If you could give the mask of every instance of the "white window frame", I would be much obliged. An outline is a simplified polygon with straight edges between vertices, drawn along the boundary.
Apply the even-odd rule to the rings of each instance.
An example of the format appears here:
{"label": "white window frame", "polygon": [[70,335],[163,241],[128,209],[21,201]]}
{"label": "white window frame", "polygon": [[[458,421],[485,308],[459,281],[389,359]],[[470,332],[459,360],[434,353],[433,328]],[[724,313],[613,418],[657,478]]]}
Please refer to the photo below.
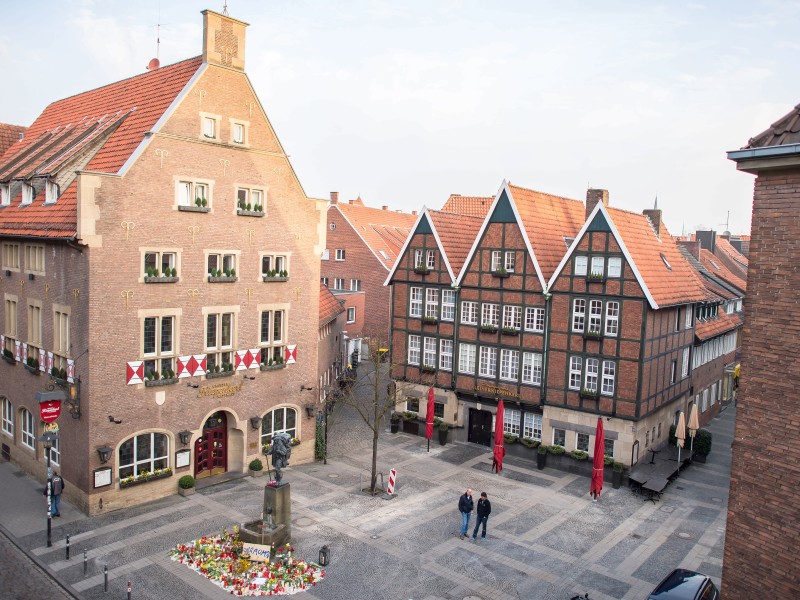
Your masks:
{"label": "white window frame", "polygon": [[586,299],[582,298],[575,298],[573,301],[572,330],[574,332],[583,332],[585,328],[586,310]]}
{"label": "white window frame", "polygon": [[36,192],[34,186],[26,182],[22,182],[22,193],[21,206],[31,205],[36,195]]}
{"label": "white window frame", "polygon": [[436,350],[437,352],[437,338],[425,337],[423,340],[423,351],[422,366],[431,367],[436,367],[437,361]]}
{"label": "white window frame", "polygon": [[50,449],[44,448],[43,451],[43,459],[47,461],[48,450],[50,454],[51,465],[56,467],[60,466],[60,438],[57,437],[52,441]]}
{"label": "white window frame", "polygon": [[21,427],[21,440],[22,445],[32,450],[35,450],[36,433],[33,415],[30,411],[25,408],[22,408],[19,415],[22,426]]}
{"label": "white window frame", "polygon": [[600,359],[593,357],[587,357],[584,362],[585,366],[585,370],[583,388],[584,390],[592,392],[597,392],[599,388],[599,381]]}
{"label": "white window frame", "polygon": [[544,331],[545,312],[544,308],[532,307],[526,307],[525,318],[525,331],[531,331],[540,333]]}
{"label": "white window frame", "polygon": [[619,330],[619,311],[620,303],[617,301],[607,301],[605,309],[605,324],[604,328],[605,336],[612,337],[617,337]]}
{"label": "white window frame", "polygon": [[468,325],[478,325],[478,302],[474,301],[462,300],[461,305],[461,318],[460,323]]}
{"label": "white window frame", "polygon": [[[249,122],[244,121],[229,119],[230,125],[230,139],[232,144],[243,146],[249,146]],[[241,132],[241,138],[237,139],[237,131]]]}
{"label": "white window frame", "polygon": [[588,272],[588,256],[584,255],[576,255],[574,263],[574,275],[579,276],[586,276]]}
{"label": "white window frame", "polygon": [[491,303],[483,303],[481,306],[481,325],[493,326],[498,327],[499,325],[499,305]]}
{"label": "white window frame", "polygon": [[57,202],[59,195],[59,188],[58,184],[51,180],[47,180],[45,187],[45,204],[54,204]]}
{"label": "white window frame", "polygon": [[[146,316],[142,320],[142,356],[145,366],[144,371],[145,375],[151,371],[159,374],[163,379],[168,369],[175,373],[175,358],[177,354],[177,339],[178,317],[172,314]],[[152,351],[147,352],[145,348],[147,327],[148,321],[153,321],[153,328]],[[170,323],[169,339],[166,339],[164,328],[166,323]],[[148,368],[149,363],[152,363],[152,368]]]}
{"label": "white window frame", "polygon": [[346,257],[346,249],[341,248],[337,248],[336,250],[335,248],[335,261],[345,261]]}
{"label": "white window frame", "polygon": [[409,317],[416,318],[422,318],[423,314],[423,288],[419,287],[410,287],[409,312]]}
{"label": "white window frame", "polygon": [[692,309],[692,305],[686,305],[685,320],[684,326],[686,330],[692,328],[693,324],[694,310]]}
{"label": "white window frame", "polygon": [[513,273],[515,271],[516,259],[516,251],[506,251],[504,258],[504,266],[505,270],[509,273]]}
{"label": "white window frame", "polygon": [[574,390],[580,390],[582,377],[583,360],[581,356],[570,356],[570,362],[569,379],[568,388]]}
{"label": "white window frame", "polygon": [[182,178],[176,181],[176,206],[182,206],[197,207],[196,199],[206,200],[206,208],[210,209],[212,204],[211,185],[210,181],[187,178]]}
{"label": "white window frame", "polygon": [[248,210],[255,211],[259,206],[261,212],[266,213],[266,206],[265,202],[266,194],[266,190],[262,188],[236,185],[236,196],[235,203],[237,209],[247,210],[247,203],[252,207]]}
{"label": "white window frame", "polygon": [[681,372],[681,379],[687,378],[689,374],[690,354],[690,348],[686,347],[683,351],[682,363]]}
{"label": "white window frame", "polygon": [[479,363],[479,377],[489,377],[494,378],[497,374],[497,348],[489,346],[481,346],[479,354],[480,358]]}
{"label": "white window frame", "polygon": [[200,133],[202,139],[209,140],[219,141],[220,137],[220,116],[206,113],[200,113],[201,119],[201,129]]}
{"label": "white window frame", "polygon": [[607,272],[609,278],[620,278],[622,270],[622,257],[609,257],[608,260]]}
{"label": "white window frame", "polygon": [[475,374],[476,360],[476,344],[460,343],[459,346],[459,362],[458,369],[460,373],[469,374]]}
{"label": "white window frame", "polygon": [[491,252],[491,266],[490,268],[492,272],[496,272],[502,267],[503,261],[503,255],[502,251],[496,250]]}
{"label": "white window frame", "polygon": [[436,267],[436,254],[435,250],[426,250],[426,268],[429,270],[434,270]]}
{"label": "white window frame", "polygon": [[601,300],[590,299],[589,302],[588,326],[586,331],[600,334],[603,331],[602,324],[603,309]]}
{"label": "white window frame", "polygon": [[8,398],[2,398],[2,433],[3,433],[13,438],[14,434],[14,419],[13,406],[11,402]]}
{"label": "white window frame", "polygon": [[[121,480],[130,475],[122,475],[123,469],[131,469],[131,474],[135,477],[145,472],[151,472],[156,468],[165,468],[170,466],[170,440],[169,435],[161,432],[150,432],[137,434],[125,439],[117,451],[117,471]],[[150,436],[149,442],[150,452],[149,458],[138,459],[139,452],[138,447],[139,437]],[[123,445],[133,438],[132,463],[122,463],[120,455]],[[165,444],[165,454],[158,456],[155,455],[155,451],[156,441],[155,436],[163,436]],[[163,466],[155,466],[160,462]]]}
{"label": "white window frame", "polygon": [[503,421],[503,430],[505,434],[507,434],[519,436],[521,432],[521,414],[520,410],[508,408],[504,410]]}
{"label": "white window frame", "polygon": [[260,312],[259,317],[259,341],[260,355],[259,359],[261,364],[268,365],[270,360],[274,362],[279,359],[283,359],[285,355],[285,345],[287,326],[287,311],[279,308],[264,307]]}
{"label": "white window frame", "polygon": [[[270,444],[273,436],[277,433],[286,433],[294,439],[298,437],[300,419],[299,418],[298,412],[295,408],[288,406],[274,408],[262,416],[262,423],[260,437],[260,442],[262,447],[266,444]],[[283,427],[275,428],[275,415],[282,414],[281,420]],[[286,426],[293,420],[294,426],[290,427]],[[293,415],[293,419],[288,418],[291,413]]]}
{"label": "white window frame", "polygon": [[[553,441],[553,445],[560,446],[564,448],[566,447],[566,430],[561,428],[553,428],[553,435],[552,437]],[[562,443],[558,443],[556,440],[557,433],[562,439]]]}
{"label": "white window frame", "polygon": [[[219,276],[227,276],[225,271],[235,272],[237,277],[239,272],[238,263],[239,254],[235,251],[216,251],[214,252],[208,252],[206,256],[206,263],[207,275],[211,275],[212,268],[223,274]],[[212,258],[217,267],[211,267]]]}
{"label": "white window frame", "polygon": [[601,395],[613,396],[615,388],[616,364],[614,361],[604,360],[602,363],[602,380]]}
{"label": "white window frame", "polygon": [[164,276],[165,266],[171,269],[176,269],[176,276],[179,276],[178,263],[178,252],[174,250],[144,250],[142,253],[142,273],[143,277],[147,277],[148,259],[149,255],[153,257],[153,265],[158,271],[158,276]]}
{"label": "white window frame", "polygon": [[357,291],[355,292],[361,291],[361,280],[359,279],[350,279],[350,291]]}
{"label": "white window frame", "polygon": [[9,206],[11,199],[11,184],[0,184],[0,206]]}
{"label": "white window frame", "polygon": [[508,305],[503,305],[503,319],[502,324],[503,328],[513,329],[519,331],[521,327],[521,322],[522,310],[520,306]]}
{"label": "white window frame", "polygon": [[421,357],[421,340],[419,335],[410,334],[408,337],[408,364],[413,365],[419,365]]}
{"label": "white window frame", "polygon": [[19,243],[4,242],[2,245],[2,268],[5,270],[19,271],[21,266],[20,263],[20,249],[21,247]]}
{"label": "white window frame", "polygon": [[500,379],[508,381],[517,381],[519,376],[519,350],[501,349],[500,366]]}
{"label": "white window frame", "polygon": [[454,321],[455,315],[455,291],[451,289],[443,289],[441,297],[441,321]]}
{"label": "white window frame", "polygon": [[595,277],[603,277],[605,274],[605,257],[601,256],[592,256],[591,261],[590,274]]}
{"label": "white window frame", "polygon": [[523,422],[522,437],[538,441],[542,441],[542,414],[526,412],[524,415]]}
{"label": "white window frame", "polygon": [[[263,253],[260,257],[260,266],[261,276],[280,276],[280,273],[285,272],[287,277],[289,273],[288,264],[288,255],[282,254]],[[274,271],[274,275],[269,274]]]}
{"label": "white window frame", "polygon": [[414,252],[414,268],[420,268],[424,266],[424,251],[421,249],[415,249]]}
{"label": "white window frame", "polygon": [[334,285],[333,289],[336,290],[344,290],[345,288],[345,279],[343,278],[334,278]]}
{"label": "white window frame", "polygon": [[425,315],[426,318],[438,318],[438,288],[426,288]]}
{"label": "white window frame", "polygon": [[540,386],[541,385],[543,365],[542,362],[542,354],[537,352],[523,352],[522,369],[522,383]]}
{"label": "white window frame", "polygon": [[452,371],[453,365],[453,352],[454,342],[450,339],[441,339],[439,346],[439,369],[447,371]]}
{"label": "white window frame", "polygon": [[346,322],[349,324],[350,323],[354,323],[356,320],[356,308],[354,307],[348,307],[347,310],[347,318]]}
{"label": "white window frame", "polygon": [[587,433],[577,432],[575,438],[575,449],[581,451],[588,453],[589,447],[590,435]]}
{"label": "white window frame", "polygon": [[[236,346],[236,340],[237,326],[236,319],[237,313],[233,311],[226,310],[218,312],[210,312],[204,315],[204,330],[205,328],[204,346],[207,358],[207,363],[210,373],[210,367],[215,366],[219,366],[221,370],[224,364],[234,364],[234,349]],[[213,346],[208,344],[210,331],[209,324],[209,317],[215,316],[214,342]],[[229,342],[225,344],[223,323],[225,317],[229,317]]]}

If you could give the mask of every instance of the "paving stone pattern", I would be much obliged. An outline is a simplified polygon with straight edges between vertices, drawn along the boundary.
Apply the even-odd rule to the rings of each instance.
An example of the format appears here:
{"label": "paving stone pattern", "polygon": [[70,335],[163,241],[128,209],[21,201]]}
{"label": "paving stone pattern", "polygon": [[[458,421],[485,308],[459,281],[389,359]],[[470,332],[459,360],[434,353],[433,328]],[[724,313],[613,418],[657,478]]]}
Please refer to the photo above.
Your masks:
{"label": "paving stone pattern", "polygon": [[[415,600],[510,599],[528,598],[562,600],[587,592],[592,600],[641,599],[674,567],[702,570],[720,582],[729,471],[729,448],[716,443],[707,463],[691,465],[657,503],[646,502],[626,489],[605,488],[598,503],[591,502],[588,478],[549,469],[541,471],[524,459],[509,460],[500,476],[490,472],[490,449],[467,443],[432,444],[430,453],[421,437],[383,432],[379,448],[379,471],[398,468],[397,496],[370,497],[359,492],[359,483],[368,481],[371,458],[370,431],[349,407],[339,406],[329,428],[329,462],[290,466],[284,477],[292,486],[293,542],[299,555],[313,560],[324,543],[331,549],[332,561],[321,584],[297,598]],[[229,598],[221,589],[167,557],[170,547],[259,516],[266,479],[246,477],[203,489],[188,498],[176,496],[131,509],[89,519],[64,505],[65,522],[59,524],[52,549],[45,547],[39,510],[26,505],[36,485],[19,486],[13,508],[0,514],[0,524],[13,523],[12,542],[46,565],[48,574],[64,584],[76,597],[88,600],[125,597],[126,583],[132,581],[135,600]],[[37,589],[44,574],[25,555],[15,558],[0,535],[0,590],[3,598],[68,597],[56,587],[41,596],[7,595],[6,589]],[[486,541],[459,540],[458,498],[467,486],[488,493],[493,505]],[[9,506],[3,487],[18,483],[14,466],[0,463],[0,499]],[[724,433],[733,427],[735,408],[730,407],[709,428]],[[72,560],[64,560],[64,535],[72,535]],[[109,594],[103,593],[102,566],[109,567]],[[89,571],[84,578],[82,549],[88,549]]]}

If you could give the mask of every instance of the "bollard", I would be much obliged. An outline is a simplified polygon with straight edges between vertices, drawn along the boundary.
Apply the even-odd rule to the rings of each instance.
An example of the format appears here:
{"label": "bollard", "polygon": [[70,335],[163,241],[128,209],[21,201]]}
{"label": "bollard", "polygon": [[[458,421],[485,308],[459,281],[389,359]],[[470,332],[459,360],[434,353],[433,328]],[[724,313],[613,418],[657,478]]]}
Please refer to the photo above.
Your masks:
{"label": "bollard", "polygon": [[131,586],[131,582],[128,582],[127,585],[127,600],[131,600],[131,594],[132,590]]}
{"label": "bollard", "polygon": [[68,534],[66,537],[66,560],[70,560],[70,538]]}
{"label": "bollard", "polygon": [[83,554],[84,572],[84,576],[85,578],[87,574],[88,564],[87,550],[85,549]]}
{"label": "bollard", "polygon": [[104,567],[104,592],[107,593],[108,591],[108,568],[106,564]]}

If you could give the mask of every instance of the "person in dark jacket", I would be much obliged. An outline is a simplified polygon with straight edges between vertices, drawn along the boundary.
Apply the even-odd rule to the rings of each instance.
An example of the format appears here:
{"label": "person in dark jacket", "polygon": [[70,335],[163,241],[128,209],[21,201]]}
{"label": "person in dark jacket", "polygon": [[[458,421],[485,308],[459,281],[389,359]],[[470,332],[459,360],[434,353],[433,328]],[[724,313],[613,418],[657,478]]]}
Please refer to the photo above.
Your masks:
{"label": "person in dark jacket", "polygon": [[462,524],[460,534],[460,539],[464,540],[468,531],[470,515],[474,507],[474,504],[472,498],[472,490],[468,488],[465,493],[459,499],[458,507],[462,517]]}
{"label": "person in dark jacket", "polygon": [[52,478],[50,479],[51,491],[51,517],[60,517],[60,500],[64,487],[64,482],[58,473],[54,471]]}
{"label": "person in dark jacket", "polygon": [[471,540],[476,541],[479,528],[482,523],[483,527],[481,539],[486,540],[486,530],[488,518],[491,512],[491,504],[487,496],[486,492],[482,492],[477,505],[477,514],[476,523]]}

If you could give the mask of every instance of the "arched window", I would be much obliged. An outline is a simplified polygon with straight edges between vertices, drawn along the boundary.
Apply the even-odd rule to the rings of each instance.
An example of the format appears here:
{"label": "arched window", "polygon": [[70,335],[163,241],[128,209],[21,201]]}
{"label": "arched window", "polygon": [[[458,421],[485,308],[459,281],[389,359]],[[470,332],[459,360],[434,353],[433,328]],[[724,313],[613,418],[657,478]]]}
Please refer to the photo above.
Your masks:
{"label": "arched window", "polygon": [[163,469],[169,467],[169,440],[166,434],[153,432],[138,435],[127,440],[121,444],[118,454],[118,466],[120,479],[131,476],[138,476],[146,472],[152,472],[156,469]]}
{"label": "arched window", "polygon": [[6,398],[2,398],[2,432],[12,437],[14,434],[13,411],[12,403]]}
{"label": "arched window", "polygon": [[33,416],[31,412],[24,408],[20,412],[20,418],[22,425],[22,433],[21,440],[23,445],[31,449],[35,449],[35,428]]}
{"label": "arched window", "polygon": [[[52,466],[60,466],[60,440],[57,436],[52,442],[50,450],[50,458]],[[45,447],[43,450],[43,458],[47,461],[47,455],[48,451]],[[43,429],[44,424],[40,425]]]}
{"label": "arched window", "polygon": [[272,437],[275,433],[282,432],[288,433],[292,438],[297,437],[297,413],[295,409],[290,407],[279,407],[265,414],[262,419],[261,445],[271,443]]}

